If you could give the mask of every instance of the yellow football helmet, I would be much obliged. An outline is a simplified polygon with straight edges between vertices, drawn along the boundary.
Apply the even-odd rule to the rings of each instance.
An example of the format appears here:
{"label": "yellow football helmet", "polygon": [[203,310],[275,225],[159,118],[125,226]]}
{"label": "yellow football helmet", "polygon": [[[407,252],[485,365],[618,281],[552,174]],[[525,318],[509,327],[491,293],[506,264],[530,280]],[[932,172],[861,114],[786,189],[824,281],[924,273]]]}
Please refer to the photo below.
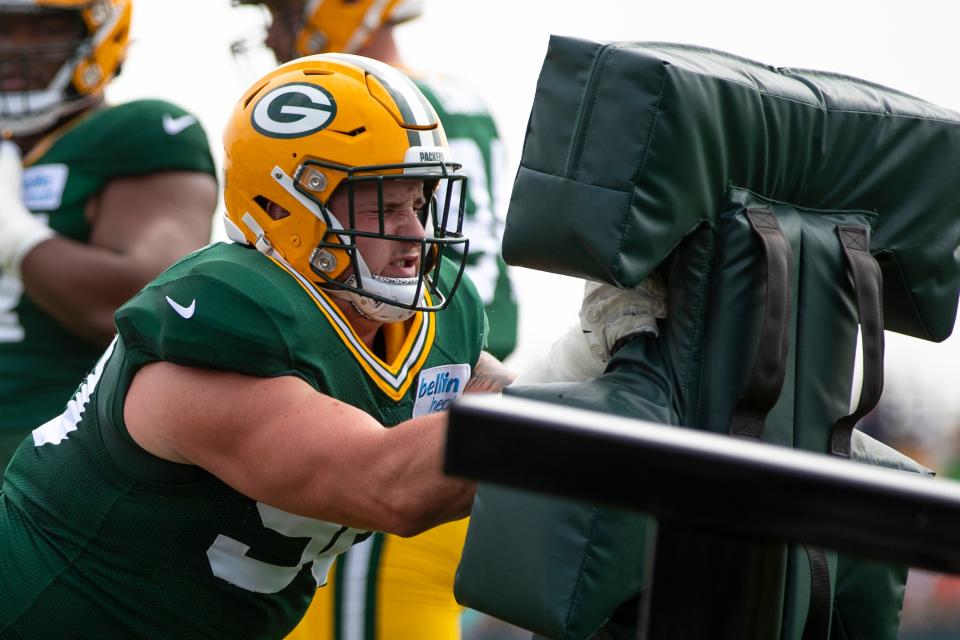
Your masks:
{"label": "yellow football helmet", "polygon": [[[92,103],[118,71],[126,53],[132,9],[132,0],[0,0],[0,22],[4,15],[43,15],[58,12],[76,14],[77,36],[69,41],[32,46],[0,40],[0,74],[6,86],[16,87],[7,91],[0,85],[0,130],[10,132],[15,136],[37,133],[51,126],[61,117],[79,110]],[[30,66],[65,60],[46,87],[39,89],[30,86]]]}
{"label": "yellow football helmet", "polygon": [[[235,241],[252,245],[312,282],[347,300],[366,316],[385,323],[404,320],[418,310],[443,309],[459,283],[466,263],[468,243],[462,232],[465,179],[458,166],[450,162],[444,131],[431,105],[411,80],[391,66],[374,60],[347,54],[326,54],[297,59],[275,69],[252,86],[237,104],[224,133],[224,190],[227,234]],[[394,236],[384,232],[383,181],[391,180],[423,180],[427,204],[419,213],[427,237]],[[420,244],[420,268],[417,278],[387,278],[371,273],[355,243],[358,236]],[[353,229],[348,221],[354,220],[352,189],[360,182],[379,182],[379,234]],[[437,288],[441,259],[445,255],[459,263],[459,272],[445,298]],[[350,212],[340,212],[340,220],[325,206],[336,189],[348,189]]]}
{"label": "yellow football helmet", "polygon": [[422,0],[309,0],[305,5],[302,23],[295,39],[295,52],[300,56],[331,52],[354,53],[364,46],[376,29],[385,24],[396,24],[419,16],[422,10]]}

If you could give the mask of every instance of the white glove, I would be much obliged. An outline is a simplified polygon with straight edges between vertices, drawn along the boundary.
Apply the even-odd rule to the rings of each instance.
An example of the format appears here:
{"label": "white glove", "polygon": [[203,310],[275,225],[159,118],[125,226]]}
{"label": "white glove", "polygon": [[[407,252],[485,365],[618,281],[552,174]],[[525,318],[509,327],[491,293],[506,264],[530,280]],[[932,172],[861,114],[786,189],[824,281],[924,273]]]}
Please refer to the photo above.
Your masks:
{"label": "white glove", "polygon": [[553,344],[548,354],[522,373],[514,380],[513,385],[536,383],[559,382],[579,382],[598,377],[605,369],[605,363],[592,352],[579,323],[570,327],[568,331]]}
{"label": "white glove", "polygon": [[0,140],[0,269],[5,273],[20,278],[20,265],[23,259],[36,245],[53,236],[54,232],[45,224],[35,217],[23,204],[22,193],[23,170],[18,147],[10,140]]}
{"label": "white glove", "polygon": [[615,346],[619,341],[639,333],[658,335],[656,318],[666,318],[666,288],[657,274],[652,274],[633,289],[621,289],[611,285],[587,281],[580,312],[581,327],[591,352],[604,363],[608,361]]}

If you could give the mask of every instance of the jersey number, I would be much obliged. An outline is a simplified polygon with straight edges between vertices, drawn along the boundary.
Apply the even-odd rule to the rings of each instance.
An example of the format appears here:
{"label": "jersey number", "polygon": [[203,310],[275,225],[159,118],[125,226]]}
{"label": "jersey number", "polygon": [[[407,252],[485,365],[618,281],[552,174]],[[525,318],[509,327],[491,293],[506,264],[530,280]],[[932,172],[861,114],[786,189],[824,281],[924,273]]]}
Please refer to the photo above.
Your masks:
{"label": "jersey number", "polygon": [[352,529],[336,524],[295,515],[259,502],[257,507],[265,527],[287,537],[309,538],[302,551],[299,563],[293,566],[283,566],[267,563],[248,556],[249,546],[222,534],[218,536],[206,553],[214,575],[243,589],[259,593],[277,593],[289,585],[296,577],[305,563],[312,563],[312,574],[318,586],[326,583],[328,571],[337,555],[367,536],[367,532]]}
{"label": "jersey number", "polygon": [[[305,564],[312,563],[312,573],[318,585],[325,584],[328,571],[336,556],[357,542],[367,537],[368,533],[336,524],[295,515],[257,501],[257,508],[264,526],[286,537],[295,538],[309,538],[302,549],[299,563],[293,566],[273,565],[248,556],[249,546],[220,533],[207,551],[208,560],[214,575],[243,589],[259,593],[277,593],[293,581]],[[100,380],[105,366],[118,342],[114,339],[68,404],[66,411],[33,431],[34,446],[58,445],[68,438],[69,433],[76,430],[90,397]]]}

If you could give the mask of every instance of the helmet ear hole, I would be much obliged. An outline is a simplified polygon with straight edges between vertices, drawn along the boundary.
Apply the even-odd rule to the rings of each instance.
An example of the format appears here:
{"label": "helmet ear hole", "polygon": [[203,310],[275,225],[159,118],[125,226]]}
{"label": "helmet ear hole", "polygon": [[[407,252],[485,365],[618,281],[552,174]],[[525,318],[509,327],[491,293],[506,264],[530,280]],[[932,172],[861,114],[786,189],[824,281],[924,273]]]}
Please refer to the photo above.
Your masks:
{"label": "helmet ear hole", "polygon": [[261,195],[257,195],[253,199],[270,218],[274,220],[280,220],[289,216],[290,212],[281,206],[269,199]]}

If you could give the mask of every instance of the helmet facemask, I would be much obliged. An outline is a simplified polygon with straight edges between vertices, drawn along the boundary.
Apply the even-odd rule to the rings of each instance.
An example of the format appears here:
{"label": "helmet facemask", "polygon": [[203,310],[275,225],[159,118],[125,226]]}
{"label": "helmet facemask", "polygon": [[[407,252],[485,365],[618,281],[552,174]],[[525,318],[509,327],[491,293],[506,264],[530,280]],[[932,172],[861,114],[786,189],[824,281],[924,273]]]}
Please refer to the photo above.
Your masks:
{"label": "helmet facemask", "polygon": [[[248,9],[242,15],[240,29],[230,43],[230,52],[240,75],[244,80],[250,83],[278,64],[300,57],[295,48],[296,35],[301,28],[303,10],[299,7],[288,8],[270,7],[257,0],[232,0],[233,6]],[[268,43],[269,34],[275,23],[279,23],[281,32],[287,37],[277,36],[287,43],[275,52]]]}
{"label": "helmet facemask", "polygon": [[[262,59],[262,50],[270,49],[280,63],[304,56],[330,52],[357,53],[365,47],[378,29],[386,25],[392,26],[417,18],[422,12],[423,0],[303,0],[299,4],[274,0],[232,0],[233,6],[255,6],[264,10],[258,28],[234,40],[229,49],[242,66],[257,66],[255,61]],[[275,27],[274,44],[268,44],[269,34]]]}
{"label": "helmet facemask", "polygon": [[309,0],[305,3],[301,21],[297,28],[295,40],[295,53],[300,56],[328,52],[357,53],[365,47],[375,32],[384,25],[396,25],[418,17],[422,11],[422,0]]}
{"label": "helmet facemask", "polygon": [[[100,90],[117,71],[126,43],[130,15],[129,2],[107,1],[76,2],[74,6],[43,6],[40,1],[33,5],[0,0],[0,21],[11,15],[27,20],[63,20],[59,27],[65,32],[62,40],[39,41],[28,45],[0,44],[0,130],[15,136],[33,135],[50,128],[61,118],[94,104],[100,98]],[[76,28],[70,33],[71,22]]]}
{"label": "helmet facemask", "polygon": [[224,134],[224,197],[229,237],[255,247],[295,275],[306,288],[317,286],[350,303],[362,316],[382,323],[401,322],[416,313],[444,309],[461,280],[466,263],[468,242],[461,233],[466,195],[460,165],[451,162],[445,134],[434,109],[416,85],[400,71],[375,60],[340,53],[303,57],[282,65],[251,86],[238,103]]}
{"label": "helmet facemask", "polygon": [[[440,162],[354,167],[344,167],[309,159],[300,166],[294,180],[297,190],[319,204],[327,230],[310,259],[311,271],[333,295],[350,301],[358,312],[371,319],[382,322],[396,322],[406,320],[418,311],[436,311],[444,308],[461,280],[466,264],[468,241],[462,234],[465,197],[463,188],[455,188],[467,178],[456,172],[458,166]],[[423,181],[425,204],[418,210],[418,219],[425,233],[417,236],[389,234],[385,220],[384,191],[386,184],[411,180]],[[393,277],[372,273],[357,242],[363,238],[418,246],[419,264],[416,274],[409,277]],[[311,194],[310,182],[323,181],[327,172],[342,172],[346,175],[339,184],[346,192],[347,212],[335,212],[346,216],[345,224],[330,209]],[[355,190],[361,185],[375,185],[378,213],[377,229],[360,230],[355,211]],[[440,269],[445,256],[456,261],[457,273],[446,297],[439,289]]]}
{"label": "helmet facemask", "polygon": [[[34,20],[50,19],[57,14],[75,23],[75,36],[67,39],[21,46],[0,42],[0,77],[5,83],[0,92],[0,127],[16,135],[28,135],[51,126],[60,115],[59,107],[70,90],[72,73],[85,48],[89,48],[79,12],[71,10],[34,9],[30,11],[21,11],[16,14]],[[13,12],[0,10],[0,21]],[[37,76],[38,71],[44,75],[43,81],[38,83]],[[51,68],[51,72],[43,73],[45,67]]]}

